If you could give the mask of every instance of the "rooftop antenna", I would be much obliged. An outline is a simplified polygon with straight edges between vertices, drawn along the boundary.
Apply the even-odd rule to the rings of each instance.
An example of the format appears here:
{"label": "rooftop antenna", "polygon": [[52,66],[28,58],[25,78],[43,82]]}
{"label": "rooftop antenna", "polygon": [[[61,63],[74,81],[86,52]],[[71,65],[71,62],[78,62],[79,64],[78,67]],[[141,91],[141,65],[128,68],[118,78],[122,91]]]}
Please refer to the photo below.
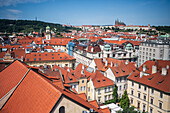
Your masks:
{"label": "rooftop antenna", "polygon": [[35,21],[37,21],[37,15],[35,18]]}

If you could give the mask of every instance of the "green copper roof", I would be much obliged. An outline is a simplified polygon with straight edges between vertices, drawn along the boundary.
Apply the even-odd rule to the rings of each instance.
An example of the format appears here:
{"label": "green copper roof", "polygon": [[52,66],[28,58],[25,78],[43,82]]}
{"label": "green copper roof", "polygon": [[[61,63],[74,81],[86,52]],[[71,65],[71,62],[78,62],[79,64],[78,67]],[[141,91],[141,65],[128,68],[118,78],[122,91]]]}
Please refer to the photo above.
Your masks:
{"label": "green copper roof", "polygon": [[48,27],[47,25],[46,29],[50,29],[49,25]]}

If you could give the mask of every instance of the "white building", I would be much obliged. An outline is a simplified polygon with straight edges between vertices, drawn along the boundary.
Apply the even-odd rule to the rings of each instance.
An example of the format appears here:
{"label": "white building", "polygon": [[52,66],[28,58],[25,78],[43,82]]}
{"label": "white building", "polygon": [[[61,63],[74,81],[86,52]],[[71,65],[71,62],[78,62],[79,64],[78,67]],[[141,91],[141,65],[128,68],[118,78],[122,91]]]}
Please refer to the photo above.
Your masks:
{"label": "white building", "polygon": [[142,42],[140,46],[139,47],[139,54],[138,63],[138,67],[142,65],[145,61],[153,59],[166,60],[170,60],[170,42],[167,40],[156,40],[158,41],[154,41]]}

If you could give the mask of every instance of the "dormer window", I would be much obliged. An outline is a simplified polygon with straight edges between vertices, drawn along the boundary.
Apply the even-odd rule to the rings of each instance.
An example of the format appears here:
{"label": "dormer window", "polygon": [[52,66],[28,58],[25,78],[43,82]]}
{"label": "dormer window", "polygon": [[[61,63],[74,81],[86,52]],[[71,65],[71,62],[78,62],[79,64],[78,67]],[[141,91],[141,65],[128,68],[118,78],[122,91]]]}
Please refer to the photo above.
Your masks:
{"label": "dormer window", "polygon": [[34,61],[36,61],[36,58],[34,58]]}
{"label": "dormer window", "polygon": [[27,58],[27,61],[29,61],[29,58]]}

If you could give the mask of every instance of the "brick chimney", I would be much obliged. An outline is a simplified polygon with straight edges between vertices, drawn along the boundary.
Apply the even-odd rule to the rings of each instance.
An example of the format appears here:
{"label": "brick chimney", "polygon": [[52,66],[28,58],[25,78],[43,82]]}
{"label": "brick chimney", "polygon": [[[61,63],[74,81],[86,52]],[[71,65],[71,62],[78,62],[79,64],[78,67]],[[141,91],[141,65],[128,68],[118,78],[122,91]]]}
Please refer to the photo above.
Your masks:
{"label": "brick chimney", "polygon": [[162,68],[162,73],[160,74],[164,76],[167,75],[167,68]]}
{"label": "brick chimney", "polygon": [[157,71],[157,67],[158,66],[154,65],[152,67],[152,74],[156,73]]}
{"label": "brick chimney", "polygon": [[111,67],[113,67],[113,62],[111,60]]}

